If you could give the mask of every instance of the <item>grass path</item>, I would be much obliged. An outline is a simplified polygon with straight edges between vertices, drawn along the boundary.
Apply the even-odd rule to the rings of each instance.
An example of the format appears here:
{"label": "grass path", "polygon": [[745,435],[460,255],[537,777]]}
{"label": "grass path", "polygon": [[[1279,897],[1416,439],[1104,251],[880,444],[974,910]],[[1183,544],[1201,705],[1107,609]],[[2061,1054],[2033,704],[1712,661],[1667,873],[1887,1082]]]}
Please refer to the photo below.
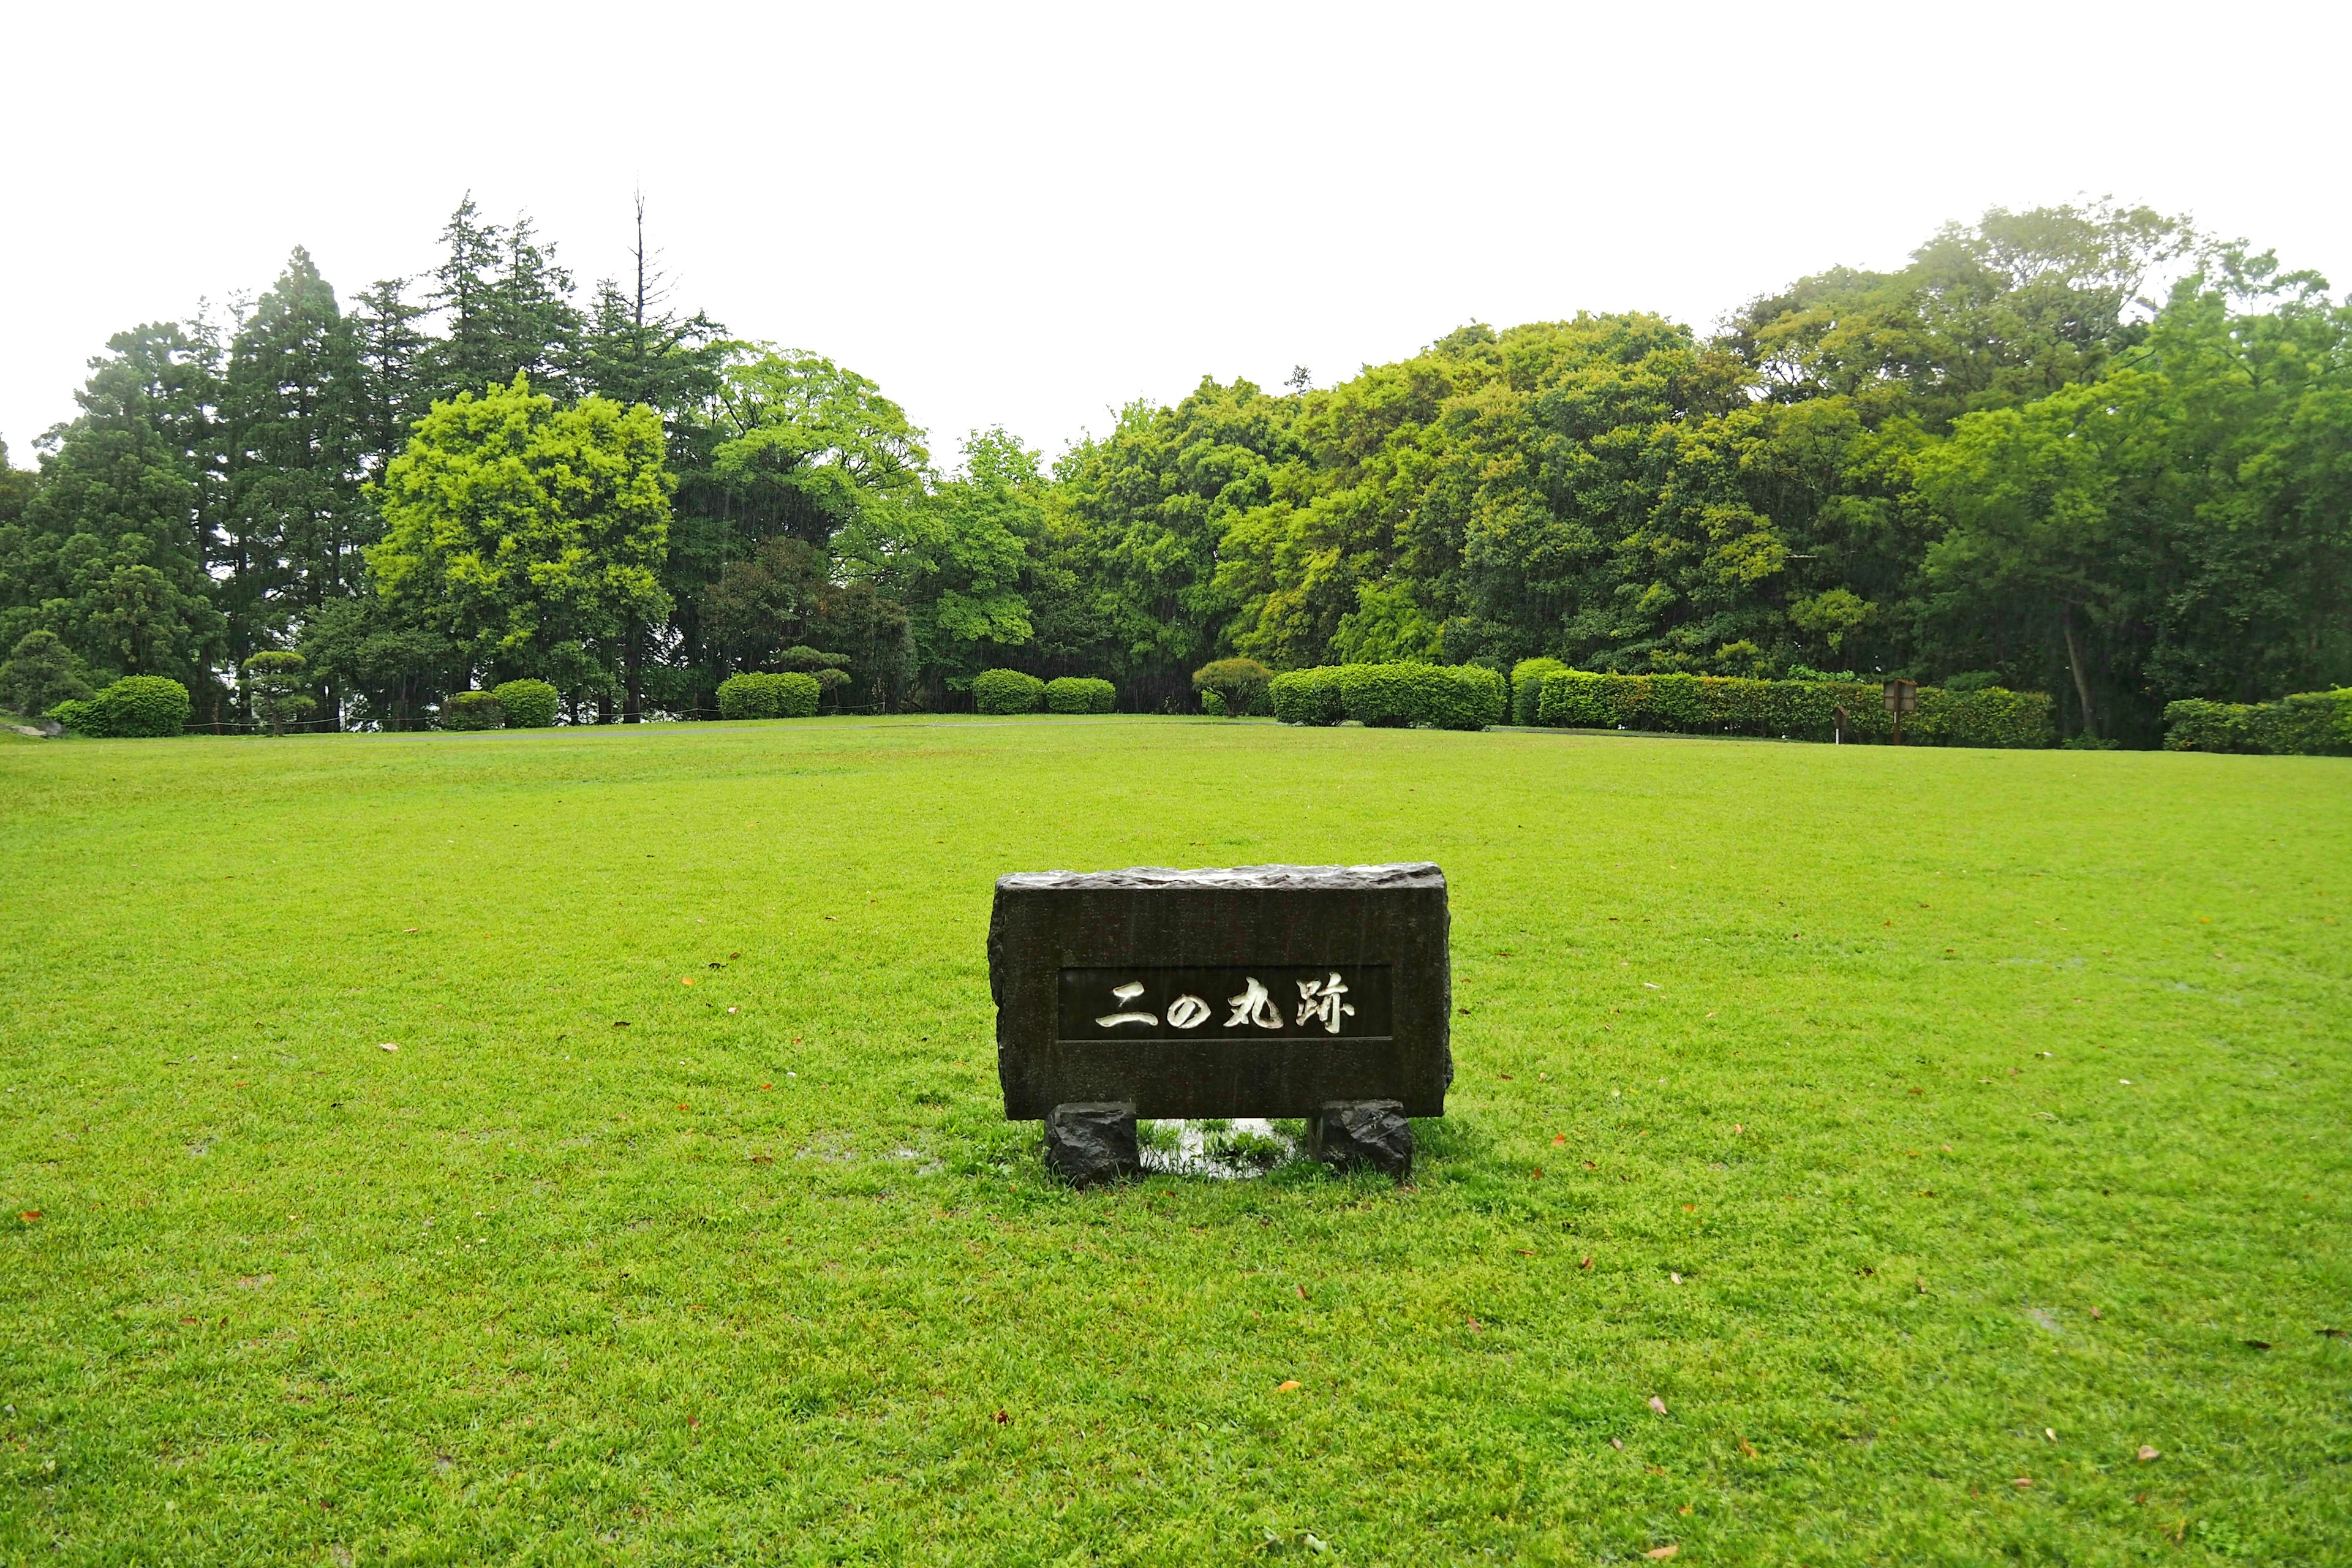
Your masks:
{"label": "grass path", "polygon": [[[1671,1544],[1680,1563],[2340,1563],[2352,1558],[2352,764],[2329,760],[1858,748],[1109,720],[772,723],[500,734],[47,743],[0,748],[1,934],[11,997],[0,1053],[0,1560],[10,1563],[1225,1562],[1264,1552],[1350,1563],[1634,1561]],[[1033,1127],[999,1119],[982,944],[992,877],[1009,869],[1435,858],[1454,885],[1457,1083],[1410,1191],[1289,1166],[1256,1183],[1170,1177],[1077,1195],[1044,1179]]]}

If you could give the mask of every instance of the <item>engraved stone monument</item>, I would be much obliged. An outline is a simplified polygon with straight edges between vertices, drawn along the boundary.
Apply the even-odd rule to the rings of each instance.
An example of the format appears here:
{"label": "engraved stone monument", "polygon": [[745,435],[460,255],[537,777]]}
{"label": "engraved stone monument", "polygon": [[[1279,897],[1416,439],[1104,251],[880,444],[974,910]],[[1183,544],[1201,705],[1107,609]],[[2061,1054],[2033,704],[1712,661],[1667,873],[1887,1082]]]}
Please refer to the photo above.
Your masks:
{"label": "engraved stone monument", "polygon": [[998,879],[988,947],[1006,1117],[1045,1121],[1048,1164],[1079,1184],[1139,1170],[1136,1118],[1301,1117],[1310,1121],[1309,1152],[1335,1164],[1369,1164],[1402,1178],[1411,1171],[1411,1117],[1441,1115],[1451,1078],[1449,922],[1444,876],[1435,864],[1022,873]]}

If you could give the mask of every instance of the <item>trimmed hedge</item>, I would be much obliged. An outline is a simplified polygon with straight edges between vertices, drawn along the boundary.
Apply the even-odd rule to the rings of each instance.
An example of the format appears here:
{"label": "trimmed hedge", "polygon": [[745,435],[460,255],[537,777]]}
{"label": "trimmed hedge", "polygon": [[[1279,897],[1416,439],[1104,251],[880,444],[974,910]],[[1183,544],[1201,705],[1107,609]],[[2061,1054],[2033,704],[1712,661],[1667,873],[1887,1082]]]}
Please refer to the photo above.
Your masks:
{"label": "trimmed hedge", "polygon": [[1046,683],[1044,694],[1047,710],[1053,713],[1074,714],[1110,713],[1114,709],[1117,689],[1111,681],[1095,678],[1062,677]]}
{"label": "trimmed hedge", "polygon": [[1547,656],[1520,660],[1510,672],[1511,705],[1511,723],[1527,727],[1537,723],[1543,680],[1555,674],[1565,673],[1570,668],[1562,661]]}
{"label": "trimmed hedge", "polygon": [[150,738],[180,734],[191,715],[194,704],[185,687],[176,680],[154,676],[123,676],[89,698],[58,702],[45,715],[71,731],[89,737]]}
{"label": "trimmed hedge", "polygon": [[2166,750],[2242,752],[2284,755],[2352,755],[2352,687],[2329,692],[2293,694],[2273,704],[2241,704],[2187,700],[2172,702],[2164,710]]}
{"label": "trimmed hedge", "polygon": [[977,713],[1002,715],[1034,713],[1044,705],[1046,684],[1037,678],[1020,671],[1001,668],[984,671],[975,678],[971,687]]}
{"label": "trimmed hedge", "polygon": [[813,717],[816,713],[821,687],[819,680],[813,674],[789,672],[742,672],[726,679],[716,689],[722,720],[740,720]]}
{"label": "trimmed hedge", "polygon": [[1286,723],[1329,726],[1346,717],[1372,727],[1426,727],[1472,730],[1504,721],[1507,712],[1507,688],[1502,673],[1481,667],[1411,664],[1356,664],[1290,671],[1275,677],[1268,689],[1276,718]]}
{"label": "trimmed hedge", "polygon": [[[1846,708],[1845,736],[1853,741],[1881,742],[1892,739],[1893,716],[1884,710],[1882,686],[1873,682],[1774,681],[1676,674],[1627,676],[1566,670],[1542,679],[1537,722],[1554,727],[1617,728],[1692,733],[1735,733],[1828,742],[1836,736],[1836,708]],[[1904,719],[1906,742],[2013,749],[2047,747],[2053,743],[2052,705],[2047,694],[2014,692],[1994,686],[1961,694],[1923,686],[1918,692],[1918,710]]]}
{"label": "trimmed hedge", "polygon": [[483,731],[501,727],[505,717],[494,695],[489,691],[471,689],[450,694],[440,706],[436,720],[437,727],[446,731]]}
{"label": "trimmed hedge", "polygon": [[1269,685],[1269,702],[1276,719],[1286,723],[1316,726],[1337,725],[1345,715],[1338,680],[1338,667],[1319,667],[1276,674]]}
{"label": "trimmed hedge", "polygon": [[493,689],[491,694],[501,711],[506,728],[525,728],[551,727],[554,724],[561,703],[559,689],[546,681],[528,679],[506,681]]}

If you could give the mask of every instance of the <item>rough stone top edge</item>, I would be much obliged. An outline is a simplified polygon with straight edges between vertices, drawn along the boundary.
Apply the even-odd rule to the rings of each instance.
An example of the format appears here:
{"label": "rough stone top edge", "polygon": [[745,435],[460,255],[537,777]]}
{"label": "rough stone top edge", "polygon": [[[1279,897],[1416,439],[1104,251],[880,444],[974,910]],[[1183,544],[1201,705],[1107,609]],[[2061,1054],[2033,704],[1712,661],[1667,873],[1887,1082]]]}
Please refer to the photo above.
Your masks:
{"label": "rough stone top edge", "polygon": [[1430,861],[1355,866],[1312,866],[1270,865],[1202,868],[1136,868],[1085,873],[1056,871],[1007,874],[997,879],[999,890],[1216,889],[1345,890],[1377,889],[1445,889],[1442,868]]}

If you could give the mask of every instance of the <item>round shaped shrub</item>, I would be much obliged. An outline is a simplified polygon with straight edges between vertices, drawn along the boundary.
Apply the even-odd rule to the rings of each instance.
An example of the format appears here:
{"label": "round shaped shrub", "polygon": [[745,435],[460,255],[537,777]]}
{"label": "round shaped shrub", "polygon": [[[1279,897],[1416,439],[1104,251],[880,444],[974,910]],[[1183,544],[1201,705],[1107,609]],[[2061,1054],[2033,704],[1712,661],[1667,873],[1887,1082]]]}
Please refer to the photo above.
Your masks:
{"label": "round shaped shrub", "polygon": [[982,714],[1022,714],[1037,712],[1045,701],[1045,683],[1032,675],[1008,669],[990,669],[976,677],[971,687],[976,711]]}
{"label": "round shaped shrub", "polygon": [[1111,681],[1092,678],[1062,677],[1047,683],[1045,689],[1045,700],[1048,710],[1056,713],[1108,713],[1113,710],[1116,699],[1116,688]]}
{"label": "round shaped shrub", "polygon": [[483,731],[499,727],[503,721],[503,715],[496,698],[490,691],[467,690],[450,694],[441,704],[437,721],[439,728],[448,731]]}
{"label": "round shaped shrub", "polygon": [[552,726],[562,700],[557,688],[546,681],[535,679],[515,679],[499,684],[490,692],[502,713],[507,728],[537,728]]}
{"label": "round shaped shrub", "polygon": [[177,680],[153,676],[128,676],[117,680],[92,698],[90,705],[97,710],[98,734],[125,737],[156,737],[180,734],[192,712],[192,701],[186,688]]}
{"label": "round shaped shrub", "polygon": [[1252,658],[1236,658],[1214,661],[1193,672],[1192,685],[1204,693],[1213,692],[1223,700],[1223,710],[1231,717],[1242,717],[1264,702],[1273,674],[1263,663]]}

